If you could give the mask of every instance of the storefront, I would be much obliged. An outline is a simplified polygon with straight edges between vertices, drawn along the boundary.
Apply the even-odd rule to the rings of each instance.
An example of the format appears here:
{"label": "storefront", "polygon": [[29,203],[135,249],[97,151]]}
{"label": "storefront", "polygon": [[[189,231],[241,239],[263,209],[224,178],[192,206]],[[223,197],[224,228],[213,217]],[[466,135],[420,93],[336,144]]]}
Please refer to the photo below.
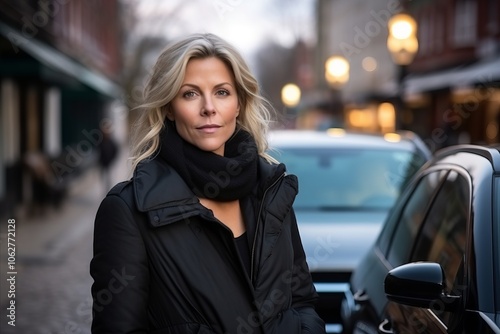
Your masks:
{"label": "storefront", "polygon": [[[63,158],[64,174],[77,173],[91,162],[92,152],[95,148],[87,137],[94,131],[99,130],[101,120],[106,114],[110,104],[121,97],[121,89],[117,84],[98,72],[92,70],[49,45],[34,38],[23,38],[22,33],[0,22],[0,120],[1,124],[0,141],[0,214],[10,214],[15,210],[17,205],[30,200],[30,177],[26,174],[25,159],[28,153],[38,152],[51,160]],[[72,160],[66,160],[70,154],[77,157]],[[61,168],[58,175],[56,169],[56,178],[61,176]],[[13,41],[18,41],[14,46]]]}
{"label": "storefront", "polygon": [[405,118],[406,126],[419,130],[431,148],[436,149],[443,146],[460,143],[469,143],[486,144],[500,142],[499,124],[500,120],[500,58],[491,58],[467,66],[463,66],[424,75],[412,75],[405,80],[406,104],[409,110]]}

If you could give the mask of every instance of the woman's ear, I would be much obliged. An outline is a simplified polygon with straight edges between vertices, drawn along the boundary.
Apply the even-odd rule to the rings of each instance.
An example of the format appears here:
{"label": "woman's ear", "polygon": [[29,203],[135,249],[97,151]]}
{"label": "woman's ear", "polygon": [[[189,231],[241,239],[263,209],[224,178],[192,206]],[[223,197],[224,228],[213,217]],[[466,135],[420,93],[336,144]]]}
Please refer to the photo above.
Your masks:
{"label": "woman's ear", "polygon": [[166,117],[171,121],[175,121],[175,119],[173,111],[170,107],[167,107],[166,113]]}

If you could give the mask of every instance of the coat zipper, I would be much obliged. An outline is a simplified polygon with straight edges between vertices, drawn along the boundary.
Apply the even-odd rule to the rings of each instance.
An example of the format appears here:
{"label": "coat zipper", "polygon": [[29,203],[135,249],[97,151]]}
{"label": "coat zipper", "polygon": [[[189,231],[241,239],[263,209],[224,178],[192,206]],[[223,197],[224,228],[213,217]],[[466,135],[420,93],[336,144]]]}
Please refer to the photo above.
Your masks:
{"label": "coat zipper", "polygon": [[250,280],[253,286],[254,280],[253,282],[254,276],[254,263],[255,247],[259,228],[261,219],[261,214],[263,209],[265,197],[266,197],[268,191],[273,187],[284,177],[286,173],[284,173],[279,177],[265,190],[263,195],[258,213],[258,217],[256,229],[252,246],[251,255]]}

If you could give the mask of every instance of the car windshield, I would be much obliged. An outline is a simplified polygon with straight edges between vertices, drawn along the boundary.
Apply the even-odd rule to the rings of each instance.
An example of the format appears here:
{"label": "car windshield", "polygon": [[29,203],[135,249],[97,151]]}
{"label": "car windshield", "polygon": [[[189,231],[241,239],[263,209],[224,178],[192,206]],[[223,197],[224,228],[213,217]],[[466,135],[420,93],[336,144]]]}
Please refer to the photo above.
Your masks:
{"label": "car windshield", "polygon": [[415,165],[419,158],[412,152],[400,150],[348,149],[316,148],[280,148],[270,152],[275,158],[286,165],[288,173],[297,175],[299,182],[299,193],[295,201],[294,209],[299,210],[356,210],[387,210],[391,208],[408,178],[421,164]]}

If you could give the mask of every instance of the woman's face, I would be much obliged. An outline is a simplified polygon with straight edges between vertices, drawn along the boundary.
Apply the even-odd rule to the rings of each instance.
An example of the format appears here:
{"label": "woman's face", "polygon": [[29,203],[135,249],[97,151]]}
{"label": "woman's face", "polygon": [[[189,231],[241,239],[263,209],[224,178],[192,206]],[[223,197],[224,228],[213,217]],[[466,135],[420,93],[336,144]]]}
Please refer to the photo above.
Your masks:
{"label": "woman's face", "polygon": [[240,107],[233,75],[229,68],[219,59],[215,57],[192,59],[188,62],[183,83],[178,93],[171,103],[172,109],[167,115],[168,119],[175,122],[178,133],[185,140],[203,150],[213,152],[219,155],[223,155],[225,142],[233,135],[236,127],[236,118],[239,114]]}

